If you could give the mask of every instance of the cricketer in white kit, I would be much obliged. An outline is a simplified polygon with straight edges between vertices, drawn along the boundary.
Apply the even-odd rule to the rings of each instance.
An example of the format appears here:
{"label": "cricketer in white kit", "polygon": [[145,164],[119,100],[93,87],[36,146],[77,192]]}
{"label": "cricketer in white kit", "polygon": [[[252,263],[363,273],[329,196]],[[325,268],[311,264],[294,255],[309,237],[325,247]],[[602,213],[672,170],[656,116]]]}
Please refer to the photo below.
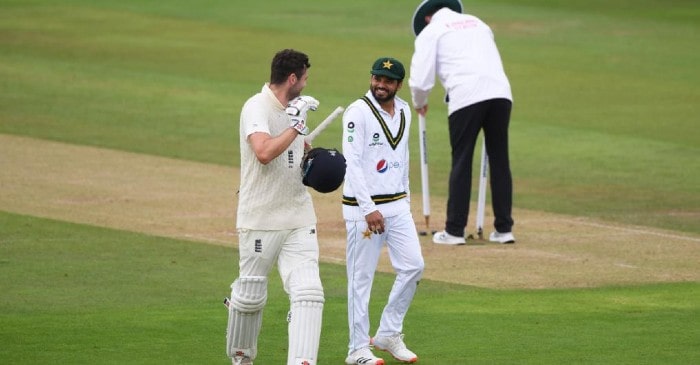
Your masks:
{"label": "cricketer in white kit", "polygon": [[[405,72],[403,66],[398,60],[386,57],[376,60],[371,72],[370,90],[360,99],[349,105],[343,116],[343,153],[347,162],[347,169],[343,192],[343,211],[347,232],[348,317],[349,325],[349,354],[345,364],[384,364],[383,360],[375,357],[368,348],[372,341],[376,349],[387,350],[396,358],[405,362],[417,362],[417,356],[406,349],[403,343],[403,321],[415,294],[424,269],[424,264],[417,232],[410,208],[409,171],[409,153],[408,146],[411,121],[411,109],[405,101],[395,96],[395,92],[400,88]],[[374,339],[369,338],[370,327],[368,308],[375,270],[384,244],[386,244],[392,265],[397,275],[385,307]],[[398,340],[398,347],[378,344],[379,339]],[[386,82],[392,83],[395,90],[390,90]]]}
{"label": "cricketer in white kit", "polygon": [[277,53],[273,59],[270,83],[263,84],[262,90],[245,102],[240,119],[241,182],[238,196],[237,225],[239,240],[239,275],[231,285],[231,296],[228,302],[227,353],[234,365],[252,365],[257,355],[257,343],[267,298],[268,275],[276,264],[286,292],[289,296],[290,308],[288,316],[279,319],[288,321],[288,354],[287,365],[317,365],[324,296],[318,265],[319,251],[316,230],[316,217],[310,194],[302,183],[301,163],[304,155],[305,118],[307,110],[314,110],[319,102],[308,96],[299,96],[308,78],[308,55],[287,48]]}

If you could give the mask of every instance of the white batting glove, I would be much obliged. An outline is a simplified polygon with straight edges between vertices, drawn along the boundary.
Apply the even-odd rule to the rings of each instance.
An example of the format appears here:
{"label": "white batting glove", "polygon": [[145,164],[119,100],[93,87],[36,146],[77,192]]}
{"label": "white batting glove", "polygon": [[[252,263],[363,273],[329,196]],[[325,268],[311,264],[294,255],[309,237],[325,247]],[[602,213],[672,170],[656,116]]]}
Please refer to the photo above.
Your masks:
{"label": "white batting glove", "polygon": [[312,97],[304,95],[306,96],[300,96],[293,99],[289,102],[285,111],[290,117],[290,127],[296,130],[299,134],[306,135],[309,133],[309,129],[306,125],[306,115],[308,110],[315,111],[319,105],[319,101]]}

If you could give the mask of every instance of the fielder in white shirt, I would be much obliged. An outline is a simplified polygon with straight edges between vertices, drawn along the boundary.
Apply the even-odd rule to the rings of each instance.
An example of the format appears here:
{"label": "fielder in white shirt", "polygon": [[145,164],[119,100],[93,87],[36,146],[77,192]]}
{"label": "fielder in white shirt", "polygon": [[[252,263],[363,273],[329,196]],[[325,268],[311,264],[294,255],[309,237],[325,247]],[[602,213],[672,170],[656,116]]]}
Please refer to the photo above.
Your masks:
{"label": "fielder in white shirt", "polygon": [[[403,341],[403,321],[413,299],[424,269],[424,262],[415,224],[410,210],[409,169],[409,153],[408,147],[411,118],[410,106],[403,100],[395,96],[402,84],[405,74],[404,66],[395,58],[385,57],[377,60],[371,68],[370,89],[364,97],[352,103],[346,110],[343,117],[343,153],[347,162],[347,169],[343,192],[343,211],[347,232],[347,252],[349,348],[346,364],[383,365],[384,360],[373,355],[369,347],[372,343],[376,349],[387,351],[395,358],[403,362],[411,363],[417,361],[417,355],[407,349]],[[397,275],[375,335],[371,339],[368,307],[373,280],[382,248],[385,244]]]}
{"label": "fielder in white shirt", "polygon": [[419,114],[424,115],[428,112],[428,96],[435,84],[436,74],[445,89],[448,107],[450,142],[452,149],[452,159],[445,229],[433,236],[433,243],[458,245],[465,244],[464,236],[469,210],[474,149],[479,132],[483,129],[490,170],[490,182],[495,231],[488,237],[491,241],[503,243],[514,243],[512,209],[512,179],[509,160],[508,133],[512,103],[511,89],[490,27],[474,15],[462,14],[461,0],[425,0],[417,8],[413,18],[413,29],[416,36],[414,53],[412,57],[409,82],[414,107]]}

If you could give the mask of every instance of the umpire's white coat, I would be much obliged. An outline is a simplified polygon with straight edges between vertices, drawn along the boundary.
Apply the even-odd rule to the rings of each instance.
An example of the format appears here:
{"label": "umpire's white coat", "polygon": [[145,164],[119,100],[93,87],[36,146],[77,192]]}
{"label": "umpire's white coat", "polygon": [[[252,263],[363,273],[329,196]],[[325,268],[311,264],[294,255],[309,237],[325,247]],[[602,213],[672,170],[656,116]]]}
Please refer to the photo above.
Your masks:
{"label": "umpire's white coat", "polygon": [[[348,314],[350,335],[349,352],[369,345],[369,321],[368,306],[373,278],[383,245],[387,244],[389,255],[397,276],[377,330],[377,335],[386,336],[403,332],[403,320],[413,298],[424,267],[424,263],[414,221],[410,209],[408,140],[411,121],[411,111],[409,105],[399,98],[395,97],[395,111],[393,117],[382,109],[369,90],[364,99],[360,99],[349,105],[343,116],[343,153],[347,162],[347,169],[343,192],[343,216],[346,221],[347,239]],[[364,216],[376,210],[385,218],[385,231],[382,235],[370,234]],[[365,100],[371,102],[375,110],[371,109]]]}

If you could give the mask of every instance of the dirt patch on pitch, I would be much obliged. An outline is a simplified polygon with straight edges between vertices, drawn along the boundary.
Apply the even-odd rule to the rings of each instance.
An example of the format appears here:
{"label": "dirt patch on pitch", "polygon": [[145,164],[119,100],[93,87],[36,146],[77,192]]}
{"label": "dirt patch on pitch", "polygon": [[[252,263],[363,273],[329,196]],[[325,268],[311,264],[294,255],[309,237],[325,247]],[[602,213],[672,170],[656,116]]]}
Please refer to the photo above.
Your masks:
{"label": "dirt patch on pitch", "polygon": [[[0,209],[10,212],[209,243],[235,246],[235,211],[238,170],[228,167],[46,141],[0,134]],[[607,285],[700,280],[700,236],[648,228],[617,225],[590,219],[515,209],[517,244],[501,245],[475,240],[464,246],[442,246],[431,244],[429,237],[421,237],[426,266],[425,278],[491,288],[526,288],[589,287]],[[329,194],[313,194],[317,212],[322,261],[344,264],[345,232],[340,210],[340,192]],[[444,220],[444,198],[432,198],[432,229],[440,229]],[[419,204],[414,203],[414,213],[419,231],[426,228]],[[380,263],[381,271],[392,271],[385,254]],[[487,212],[486,222],[492,220]]]}

